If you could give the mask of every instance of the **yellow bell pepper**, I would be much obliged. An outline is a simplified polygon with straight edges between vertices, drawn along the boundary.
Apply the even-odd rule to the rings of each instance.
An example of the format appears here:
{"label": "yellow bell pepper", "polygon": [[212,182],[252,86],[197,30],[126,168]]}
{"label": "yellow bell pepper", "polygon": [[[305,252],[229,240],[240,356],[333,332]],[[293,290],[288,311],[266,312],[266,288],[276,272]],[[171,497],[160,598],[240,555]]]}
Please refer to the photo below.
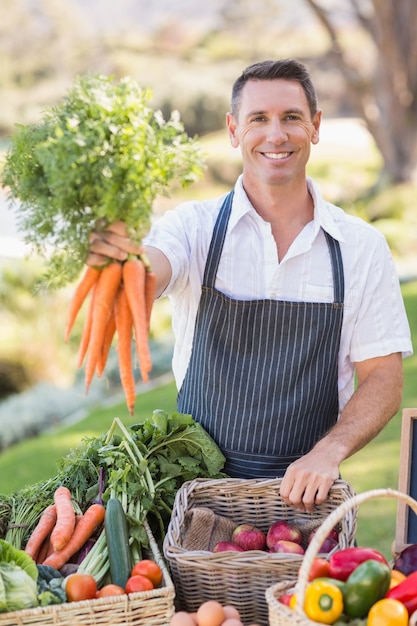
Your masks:
{"label": "yellow bell pepper", "polygon": [[325,624],[333,624],[340,616],[343,612],[343,595],[341,589],[334,584],[330,582],[322,580],[316,580],[307,585],[304,606],[304,611],[307,617],[311,620]]}
{"label": "yellow bell pepper", "polygon": [[372,605],[369,611],[367,621],[367,626],[408,626],[409,617],[408,612],[403,603],[398,600],[391,598],[383,598]]}

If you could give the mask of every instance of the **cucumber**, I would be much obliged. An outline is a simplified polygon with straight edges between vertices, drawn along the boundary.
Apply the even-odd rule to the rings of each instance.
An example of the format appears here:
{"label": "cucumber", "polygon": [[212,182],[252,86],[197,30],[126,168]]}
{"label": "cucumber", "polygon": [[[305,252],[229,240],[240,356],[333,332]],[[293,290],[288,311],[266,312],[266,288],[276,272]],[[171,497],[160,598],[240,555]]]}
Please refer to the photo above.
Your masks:
{"label": "cucumber", "polygon": [[110,498],[106,505],[105,522],[105,532],[108,551],[111,579],[112,583],[124,588],[127,581],[131,574],[132,566],[131,554],[129,544],[129,537],[127,519],[121,503],[117,498]]}

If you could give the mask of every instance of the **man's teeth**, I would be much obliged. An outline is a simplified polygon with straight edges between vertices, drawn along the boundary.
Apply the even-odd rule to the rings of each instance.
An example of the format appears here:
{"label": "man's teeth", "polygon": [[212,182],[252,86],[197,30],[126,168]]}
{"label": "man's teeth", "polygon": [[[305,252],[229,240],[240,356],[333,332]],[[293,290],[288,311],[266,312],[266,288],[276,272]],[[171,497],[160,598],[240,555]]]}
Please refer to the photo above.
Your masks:
{"label": "man's teeth", "polygon": [[290,154],[290,152],[286,152],[284,153],[265,153],[265,157],[266,156],[269,158],[275,159],[277,160],[285,158],[289,156]]}

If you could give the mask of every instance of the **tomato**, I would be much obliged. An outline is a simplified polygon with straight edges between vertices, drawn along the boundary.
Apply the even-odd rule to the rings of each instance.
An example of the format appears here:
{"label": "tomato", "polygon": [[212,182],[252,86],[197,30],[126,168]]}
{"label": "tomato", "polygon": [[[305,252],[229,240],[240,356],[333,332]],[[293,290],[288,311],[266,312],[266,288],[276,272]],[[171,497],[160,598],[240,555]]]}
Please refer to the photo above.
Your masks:
{"label": "tomato", "polygon": [[154,586],[155,587],[159,586],[162,582],[163,574],[161,567],[154,561],[148,559],[144,559],[135,564],[130,575],[134,576],[139,574],[146,577],[150,579]]}
{"label": "tomato", "polygon": [[330,577],[330,566],[329,561],[324,558],[317,557],[313,560],[308,577],[308,581],[312,581],[317,578],[326,577]]}
{"label": "tomato", "polygon": [[108,584],[104,586],[99,590],[98,591],[96,596],[97,598],[113,596],[126,595],[126,592],[124,588],[118,585],[114,584]]}
{"label": "tomato", "polygon": [[130,577],[127,582],[125,588],[126,593],[131,594],[129,593],[145,591],[154,589],[154,586],[151,580],[143,575],[138,574]]}
{"label": "tomato", "polygon": [[65,587],[68,602],[92,599],[96,597],[97,591],[97,585],[94,577],[88,574],[74,573],[68,577]]}

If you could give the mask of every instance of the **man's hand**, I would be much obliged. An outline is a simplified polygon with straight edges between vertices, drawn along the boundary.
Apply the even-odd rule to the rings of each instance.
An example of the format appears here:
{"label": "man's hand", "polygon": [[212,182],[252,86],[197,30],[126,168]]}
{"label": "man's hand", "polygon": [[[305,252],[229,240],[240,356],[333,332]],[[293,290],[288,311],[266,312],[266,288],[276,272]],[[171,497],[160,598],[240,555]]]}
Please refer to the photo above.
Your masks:
{"label": "man's hand", "polygon": [[344,408],[338,421],[318,443],[306,454],[288,467],[281,484],[281,495],[286,503],[300,510],[313,511],[315,504],[320,504],[326,500],[330,488],[339,475],[339,469],[342,462],[374,439],[400,408],[402,393],[402,358],[400,353],[393,353],[385,356],[372,358],[355,364],[358,383],[356,391]]}
{"label": "man's hand", "polygon": [[334,463],[327,459],[325,454],[313,448],[313,450],[294,462],[288,467],[281,483],[280,494],[285,503],[301,511],[314,512],[315,505],[323,503],[327,499],[329,490],[335,481],[339,476],[339,468],[337,463]]}
{"label": "man's hand", "polygon": [[109,258],[115,260],[122,261],[126,260],[129,254],[140,255],[143,251],[142,246],[134,243],[130,238],[125,224],[122,222],[116,222],[110,225],[103,232],[93,231],[90,236],[90,240],[89,253],[87,259],[87,264],[93,266],[100,267],[106,264]]}

